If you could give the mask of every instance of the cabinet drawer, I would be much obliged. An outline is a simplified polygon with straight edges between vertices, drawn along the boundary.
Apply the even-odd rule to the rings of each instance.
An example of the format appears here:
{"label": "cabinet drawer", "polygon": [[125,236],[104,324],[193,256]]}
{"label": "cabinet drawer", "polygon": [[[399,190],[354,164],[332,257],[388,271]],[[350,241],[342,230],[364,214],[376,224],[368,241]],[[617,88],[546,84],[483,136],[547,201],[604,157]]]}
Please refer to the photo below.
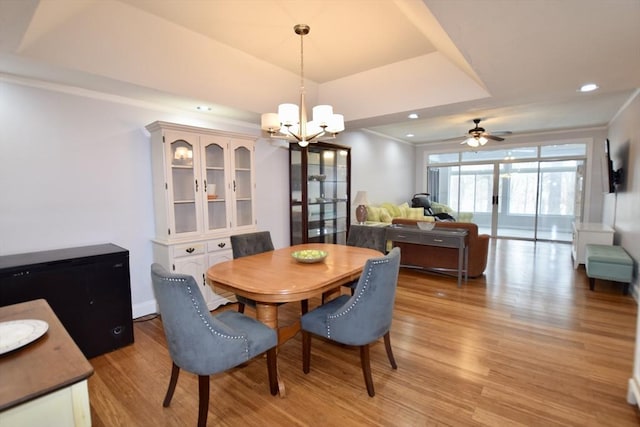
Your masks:
{"label": "cabinet drawer", "polygon": [[385,236],[387,240],[389,240],[406,243],[410,243],[421,244],[421,236],[419,233],[410,231],[402,230],[395,230],[390,228],[386,230],[386,234]]}
{"label": "cabinet drawer", "polygon": [[452,247],[456,248],[459,247],[460,238],[456,237],[452,237],[441,235],[430,235],[426,234],[422,236],[422,244],[426,245],[444,247]]}
{"label": "cabinet drawer", "polygon": [[202,243],[188,243],[190,244],[177,245],[173,247],[173,257],[178,258],[188,256],[196,255],[205,253],[205,245]]}
{"label": "cabinet drawer", "polygon": [[212,240],[207,242],[207,252],[212,252],[231,249],[231,247],[230,238],[226,237],[228,238],[223,238]]}

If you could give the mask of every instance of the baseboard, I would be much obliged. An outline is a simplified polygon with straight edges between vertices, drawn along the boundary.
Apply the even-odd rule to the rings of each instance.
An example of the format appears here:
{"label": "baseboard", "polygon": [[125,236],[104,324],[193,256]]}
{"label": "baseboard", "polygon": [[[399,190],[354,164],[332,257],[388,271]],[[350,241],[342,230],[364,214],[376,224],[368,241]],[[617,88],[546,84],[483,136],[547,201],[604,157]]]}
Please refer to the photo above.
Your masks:
{"label": "baseboard", "polygon": [[[132,313],[133,319],[135,319],[151,314],[157,313],[158,311],[157,304],[155,299],[141,303],[133,305],[132,309]],[[208,308],[210,311],[215,309],[220,306],[235,302],[235,298],[228,299],[222,296],[218,296],[208,303]]]}
{"label": "baseboard", "polygon": [[132,308],[132,314],[134,319],[151,314],[156,313],[157,311],[157,305],[155,299],[138,304],[134,304]]}
{"label": "baseboard", "polygon": [[629,404],[636,405],[640,406],[640,385],[637,378],[633,377],[629,379],[628,388],[627,401]]}

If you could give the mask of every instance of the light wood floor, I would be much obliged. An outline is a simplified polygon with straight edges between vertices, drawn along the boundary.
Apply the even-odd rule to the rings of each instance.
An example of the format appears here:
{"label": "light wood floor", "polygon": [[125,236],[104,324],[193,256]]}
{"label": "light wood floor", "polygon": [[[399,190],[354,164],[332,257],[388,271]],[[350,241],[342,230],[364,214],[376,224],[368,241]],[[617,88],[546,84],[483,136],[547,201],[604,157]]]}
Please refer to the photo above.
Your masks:
{"label": "light wood floor", "polygon": [[[499,426],[640,426],[640,410],[626,403],[627,382],[632,373],[637,305],[631,296],[623,296],[619,285],[597,281],[595,293],[590,291],[583,267],[573,270],[568,244],[500,240],[491,242],[489,266],[484,277],[471,280],[459,290],[454,278],[401,269],[391,335],[398,371],[390,369],[382,340],[370,349],[376,397],[368,397],[361,372],[357,350],[313,339],[310,374],[302,374],[300,334],[280,348],[278,364],[288,390],[285,398],[271,396],[268,391],[266,361],[259,358],[238,369],[212,377],[208,424],[227,426],[459,426],[476,425]],[[93,426],[195,426],[197,418],[197,378],[183,371],[170,408],[161,407],[171,367],[159,318],[135,323],[135,344],[90,360],[96,371],[89,382]],[[297,315],[298,303],[281,306],[281,318],[290,319]]]}

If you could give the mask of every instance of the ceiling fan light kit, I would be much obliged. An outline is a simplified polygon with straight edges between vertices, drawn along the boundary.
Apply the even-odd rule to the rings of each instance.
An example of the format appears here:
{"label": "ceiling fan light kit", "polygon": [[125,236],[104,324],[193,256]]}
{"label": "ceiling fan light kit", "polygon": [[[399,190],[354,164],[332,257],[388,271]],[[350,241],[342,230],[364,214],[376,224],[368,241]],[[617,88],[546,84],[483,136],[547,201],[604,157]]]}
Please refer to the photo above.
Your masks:
{"label": "ceiling fan light kit", "polygon": [[299,24],[294,27],[294,32],[300,36],[300,65],[300,77],[301,81],[300,90],[300,105],[289,103],[279,104],[278,113],[266,113],[261,115],[261,128],[268,133],[271,138],[280,139],[292,142],[297,142],[301,147],[305,147],[310,143],[316,142],[320,137],[332,139],[345,129],[343,114],[334,114],[332,105],[319,105],[312,108],[313,117],[312,121],[307,121],[307,115],[305,103],[304,74],[304,64],[303,37],[309,33],[310,29],[309,25]]}
{"label": "ceiling fan light kit", "polygon": [[503,138],[487,133],[484,128],[480,127],[479,124],[481,120],[480,118],[472,119],[476,126],[468,131],[469,137],[460,144],[466,144],[472,148],[476,148],[480,146],[484,146],[490,139],[496,141],[504,141],[504,138]]}

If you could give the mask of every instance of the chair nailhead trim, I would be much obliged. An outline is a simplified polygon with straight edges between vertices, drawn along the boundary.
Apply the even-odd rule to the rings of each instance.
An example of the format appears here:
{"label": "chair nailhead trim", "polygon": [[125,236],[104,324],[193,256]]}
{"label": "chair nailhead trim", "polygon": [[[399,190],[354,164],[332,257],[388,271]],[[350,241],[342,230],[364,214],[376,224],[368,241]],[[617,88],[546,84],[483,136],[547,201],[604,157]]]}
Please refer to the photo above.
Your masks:
{"label": "chair nailhead trim", "polygon": [[[344,310],[342,312],[330,314],[327,317],[328,320],[338,318],[345,315],[351,311],[360,301],[362,296],[364,295],[368,288],[373,268],[369,268],[366,273],[365,281],[360,291],[356,296],[353,302]],[[372,266],[387,263],[390,261],[387,259],[379,259],[381,260],[372,261]],[[329,321],[327,324],[327,338],[331,338],[331,329]]]}
{"label": "chair nailhead trim", "polygon": [[[207,316],[205,316],[198,303],[192,291],[192,286],[188,284],[186,285],[188,293],[191,297],[192,304],[199,316],[205,326],[212,334],[226,339],[235,339],[233,340],[241,339],[244,341],[245,347],[244,351],[246,359],[248,360],[249,350],[249,345],[247,337],[244,335],[229,335],[221,333],[213,328],[209,322]],[[188,281],[183,278],[165,278],[171,282],[176,282],[185,283]],[[208,310],[205,312],[209,313]]]}

